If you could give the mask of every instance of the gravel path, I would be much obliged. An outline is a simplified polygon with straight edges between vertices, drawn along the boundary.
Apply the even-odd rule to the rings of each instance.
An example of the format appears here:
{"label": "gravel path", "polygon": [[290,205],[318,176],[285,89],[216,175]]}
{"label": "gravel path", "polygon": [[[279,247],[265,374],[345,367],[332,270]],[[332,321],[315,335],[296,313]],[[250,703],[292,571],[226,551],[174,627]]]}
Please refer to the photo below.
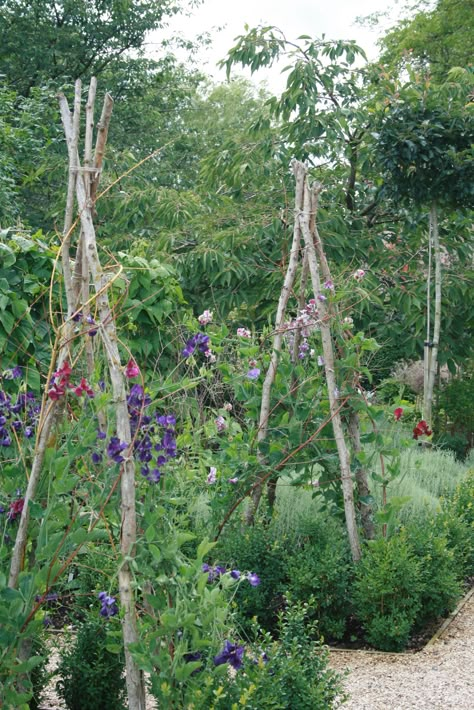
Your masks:
{"label": "gravel path", "polygon": [[472,594],[459,613],[438,639],[420,652],[411,654],[381,654],[358,651],[331,651],[331,666],[340,671],[348,668],[349,674],[343,684],[350,695],[349,701],[342,706],[346,710],[474,710],[474,594]]}

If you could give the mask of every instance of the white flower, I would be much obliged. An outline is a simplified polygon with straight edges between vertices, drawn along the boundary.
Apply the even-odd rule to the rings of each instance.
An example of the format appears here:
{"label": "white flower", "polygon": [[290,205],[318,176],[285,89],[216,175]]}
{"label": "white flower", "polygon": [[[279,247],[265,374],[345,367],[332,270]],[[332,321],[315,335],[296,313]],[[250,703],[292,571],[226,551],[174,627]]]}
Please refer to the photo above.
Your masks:
{"label": "white flower", "polygon": [[250,330],[247,329],[242,327],[238,327],[236,332],[237,334],[237,336],[250,339],[251,338],[251,334]]}
{"label": "white flower", "polygon": [[213,311],[209,310],[206,309],[198,318],[199,323],[202,325],[206,325],[213,321]]}
{"label": "white flower", "polygon": [[366,273],[365,270],[361,269],[357,269],[353,274],[353,278],[357,281],[361,281],[364,277]]}
{"label": "white flower", "polygon": [[210,484],[214,484],[216,481],[217,471],[216,467],[211,466],[207,478],[207,483]]}

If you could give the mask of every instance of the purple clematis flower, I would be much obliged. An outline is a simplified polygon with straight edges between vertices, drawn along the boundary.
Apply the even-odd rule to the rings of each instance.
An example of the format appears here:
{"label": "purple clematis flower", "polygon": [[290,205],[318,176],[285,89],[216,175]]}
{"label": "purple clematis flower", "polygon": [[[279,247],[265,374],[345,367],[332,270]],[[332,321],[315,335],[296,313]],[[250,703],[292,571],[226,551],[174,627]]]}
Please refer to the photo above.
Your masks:
{"label": "purple clematis flower", "polygon": [[251,586],[256,587],[262,582],[256,573],[249,573],[247,577],[247,579],[249,582]]}
{"label": "purple clematis flower", "polygon": [[224,643],[224,648],[218,655],[214,657],[214,664],[217,666],[227,663],[237,670],[241,668],[243,664],[243,656],[245,651],[245,647],[232,644],[227,639]]}
{"label": "purple clematis flower", "polygon": [[98,594],[98,597],[101,603],[100,615],[107,618],[117,615],[119,610],[115,598],[108,595],[103,591]]}
{"label": "purple clematis flower", "polygon": [[257,380],[260,375],[260,369],[256,367],[254,367],[248,371],[246,377],[251,380]]}

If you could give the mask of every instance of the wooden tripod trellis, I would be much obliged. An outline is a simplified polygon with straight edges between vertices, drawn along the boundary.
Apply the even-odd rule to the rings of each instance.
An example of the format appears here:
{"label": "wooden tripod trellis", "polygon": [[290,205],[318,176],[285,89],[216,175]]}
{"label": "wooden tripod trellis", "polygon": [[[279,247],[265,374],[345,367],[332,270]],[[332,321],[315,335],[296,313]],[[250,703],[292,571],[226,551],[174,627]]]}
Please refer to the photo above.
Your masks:
{"label": "wooden tripod trellis", "polygon": [[[123,611],[123,632],[125,655],[128,704],[130,710],[145,710],[145,688],[143,674],[134,661],[129,646],[138,641],[135,600],[130,562],[136,551],[135,469],[131,449],[132,439],[127,404],[126,380],[121,362],[114,316],[110,306],[108,291],[110,280],[103,272],[98,253],[93,217],[109,124],[112,113],[113,101],[110,95],[106,94],[97,133],[97,139],[94,155],[92,149],[96,79],[91,79],[86,110],[86,123],[84,164],[82,168],[78,153],[81,107],[81,81],[75,83],[74,110],[72,116],[66,98],[62,93],[58,96],[60,111],[68,149],[69,161],[68,186],[61,258],[68,313],[59,331],[58,344],[53,353],[48,380],[51,380],[53,370],[61,368],[71,357],[75,313],[86,312],[93,301],[98,314],[97,330],[103,346],[111,383],[117,437],[128,446],[123,455],[120,478],[121,496],[121,562],[118,574],[121,607]],[[9,580],[9,587],[17,588],[25,555],[29,517],[29,505],[34,499],[41,476],[46,449],[53,428],[60,421],[63,411],[62,400],[48,400],[47,387],[43,397],[38,436],[23,507],[13,552]],[[70,261],[71,237],[78,220],[80,225],[73,270]],[[92,345],[86,345],[86,358],[89,370],[93,369]],[[74,206],[77,202],[78,219],[74,222]],[[90,294],[90,282],[94,290]]]}
{"label": "wooden tripod trellis", "polygon": [[[292,293],[301,259],[303,253],[303,274],[309,271],[314,298],[318,308],[318,325],[320,329],[331,419],[340,463],[340,473],[347,530],[353,559],[357,561],[361,556],[361,551],[355,509],[350,453],[346,440],[341,415],[335,369],[335,357],[331,327],[332,315],[322,292],[322,283],[331,281],[331,272],[318,231],[316,219],[319,196],[323,186],[316,182],[310,184],[305,165],[298,161],[293,161],[293,170],[295,177],[295,201],[293,238],[287,268],[275,318],[272,354],[262,388],[262,397],[257,438],[259,443],[266,439],[270,414],[270,401],[272,386],[275,378],[283,340],[285,314],[289,298]],[[252,489],[251,502],[247,515],[247,523],[252,522],[260,501],[264,481],[268,476],[261,474],[261,480],[256,482]],[[358,430],[357,422],[352,417],[352,425],[349,429],[349,435],[352,439],[357,436]]]}

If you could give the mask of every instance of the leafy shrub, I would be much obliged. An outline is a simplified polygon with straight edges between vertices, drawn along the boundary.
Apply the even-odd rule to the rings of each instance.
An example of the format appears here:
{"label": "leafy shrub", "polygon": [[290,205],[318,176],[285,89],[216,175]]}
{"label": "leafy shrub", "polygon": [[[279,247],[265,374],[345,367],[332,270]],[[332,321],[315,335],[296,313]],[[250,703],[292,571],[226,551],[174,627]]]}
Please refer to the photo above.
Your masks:
{"label": "leafy shrub", "polygon": [[469,449],[469,441],[466,435],[462,433],[454,433],[444,432],[435,437],[435,442],[438,447],[445,450],[452,451],[458,461],[463,461],[466,459]]}
{"label": "leafy shrub", "polygon": [[465,374],[454,378],[441,389],[437,403],[435,437],[436,443],[446,448],[453,450],[458,460],[465,460],[466,456],[474,441],[474,414],[472,404],[474,397],[474,369],[471,363]]}
{"label": "leafy shrub", "polygon": [[302,602],[311,597],[315,600],[311,611],[318,622],[318,629],[325,637],[339,639],[343,637],[345,631],[347,614],[347,599],[350,595],[353,567],[346,535],[338,522],[325,516],[319,516],[311,520],[301,520],[299,538],[287,553],[286,560],[286,570],[288,577],[288,589],[293,600]]}
{"label": "leafy shrub", "polygon": [[256,572],[262,581],[256,589],[248,585],[241,585],[236,592],[235,599],[237,618],[244,628],[250,629],[250,620],[256,616],[260,626],[266,630],[273,630],[276,624],[278,610],[282,607],[287,578],[286,563],[286,552],[288,540],[284,538],[276,539],[272,527],[261,524],[257,524],[243,532],[236,527],[227,530],[216,551],[220,561],[237,569]]}
{"label": "leafy shrub", "polygon": [[354,585],[353,599],[355,614],[362,624],[368,642],[381,650],[392,651],[401,650],[406,644],[420,609],[423,586],[421,562],[416,558],[407,539],[406,532],[401,533],[389,539],[380,539],[370,543],[356,569],[356,577]]}
{"label": "leafy shrub", "polygon": [[421,603],[420,610],[417,616],[417,626],[420,626],[430,620],[446,614],[454,609],[457,601],[461,595],[461,586],[455,553],[453,549],[450,549],[447,537],[437,530],[436,517],[431,519],[411,524],[407,529],[410,544],[421,566]]}
{"label": "leafy shrub", "polygon": [[123,673],[124,663],[121,655],[113,653],[107,649],[107,633],[106,624],[100,619],[88,619],[78,630],[77,636],[71,646],[61,651],[58,672],[60,679],[57,684],[58,693],[65,703],[68,710],[119,710],[124,709],[125,681]]}
{"label": "leafy shrub", "polygon": [[268,632],[258,639],[258,645],[245,650],[242,667],[230,676],[227,669],[224,675],[213,673],[208,669],[207,673],[197,676],[196,687],[192,695],[194,709],[199,710],[225,710],[242,705],[250,710],[328,710],[339,707],[344,700],[339,676],[328,668],[328,650],[322,644],[315,624],[308,620],[313,613],[311,607],[313,599],[307,604],[293,604],[280,616],[278,628],[279,641],[274,641]]}
{"label": "leafy shrub", "polygon": [[465,577],[474,575],[474,470],[471,470],[450,496],[443,500],[441,510],[436,517],[436,524],[438,528],[447,538],[449,547],[453,550],[456,560],[459,575]]}

